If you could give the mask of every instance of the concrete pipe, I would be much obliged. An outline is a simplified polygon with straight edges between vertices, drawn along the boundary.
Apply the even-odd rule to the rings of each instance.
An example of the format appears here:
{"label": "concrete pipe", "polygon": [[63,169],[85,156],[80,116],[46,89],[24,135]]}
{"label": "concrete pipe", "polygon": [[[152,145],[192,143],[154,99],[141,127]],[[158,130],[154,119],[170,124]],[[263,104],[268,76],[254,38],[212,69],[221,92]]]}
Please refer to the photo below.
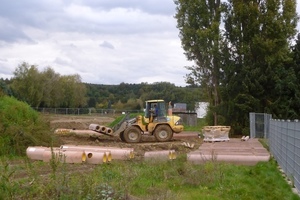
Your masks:
{"label": "concrete pipe", "polygon": [[258,162],[265,161],[265,162],[269,160],[270,156],[268,155],[261,156],[245,155],[215,155],[203,154],[199,154],[191,153],[193,154],[188,154],[187,159],[188,161],[193,163],[196,164],[202,164],[208,161],[226,162],[229,163],[247,165],[254,165],[258,163]]}
{"label": "concrete pipe", "polygon": [[65,135],[70,133],[71,131],[71,129],[63,129],[59,128],[61,129],[56,129],[55,132],[55,134],[61,135]]}
{"label": "concrete pipe", "polygon": [[117,160],[122,160],[133,159],[135,157],[134,153],[134,149],[132,148],[125,148],[109,147],[98,147],[99,151],[100,150],[110,151],[111,153],[111,155],[112,159]]}
{"label": "concrete pipe", "polygon": [[113,130],[111,128],[107,127],[106,128],[106,134],[112,134],[113,132]]}
{"label": "concrete pipe", "polygon": [[100,125],[96,124],[90,124],[89,127],[89,129],[95,131],[99,131],[100,129]]}
{"label": "concrete pipe", "polygon": [[71,150],[71,151],[69,150],[65,151],[67,150],[62,150],[61,153],[62,157],[61,158],[61,162],[70,163],[82,163],[86,161],[87,157],[86,158],[86,153],[84,151],[80,150]]}
{"label": "concrete pipe", "polygon": [[153,151],[145,152],[144,157],[146,160],[155,159],[163,160],[167,160],[170,159],[168,160],[176,159],[176,157],[175,150],[163,150],[161,151]]}
{"label": "concrete pipe", "polygon": [[107,152],[94,151],[90,150],[92,151],[87,150],[89,151],[85,151],[87,157],[86,159],[86,163],[91,164],[100,164],[108,162]]}
{"label": "concrete pipe", "polygon": [[95,152],[104,153],[105,158],[105,162],[111,162],[112,159],[111,152],[108,150],[103,149],[95,148],[92,146],[74,146],[62,145],[60,148],[61,150],[66,151],[83,151],[87,154],[85,155],[89,154],[86,152]]}
{"label": "concrete pipe", "polygon": [[79,149],[87,151],[88,150],[101,151],[105,151],[110,152],[110,156],[108,156],[108,160],[117,159],[115,160],[120,160],[133,159],[134,157],[134,152],[133,148],[125,148],[107,147],[96,146],[78,145],[63,145],[59,148],[64,149]]}
{"label": "concrete pipe", "polygon": [[132,159],[134,158],[134,154],[133,151],[124,149],[106,149],[109,150],[111,153],[112,159],[117,160],[125,160]]}
{"label": "concrete pipe", "polygon": [[177,157],[175,150],[170,150],[171,156],[170,156],[172,160],[176,159]]}
{"label": "concrete pipe", "polygon": [[58,161],[60,161],[61,157],[60,149],[56,148],[54,149],[47,149],[43,152],[42,156],[42,160],[45,162],[51,162],[49,161],[53,158],[57,160]]}
{"label": "concrete pipe", "polygon": [[78,136],[88,137],[89,136],[95,137],[99,137],[103,135],[99,132],[97,132],[90,130],[73,130],[72,132],[76,134]]}
{"label": "concrete pipe", "polygon": [[112,156],[112,159],[118,160],[122,160],[133,159],[135,157],[134,153],[134,149],[132,148],[125,148],[109,147],[97,147],[100,149],[104,149],[111,152]]}
{"label": "concrete pipe", "polygon": [[43,154],[45,150],[50,149],[47,147],[39,146],[35,146],[33,147],[31,146],[26,149],[26,153],[27,157],[33,160],[43,160]]}
{"label": "concrete pipe", "polygon": [[104,133],[106,133],[107,127],[103,126],[100,126],[99,132]]}

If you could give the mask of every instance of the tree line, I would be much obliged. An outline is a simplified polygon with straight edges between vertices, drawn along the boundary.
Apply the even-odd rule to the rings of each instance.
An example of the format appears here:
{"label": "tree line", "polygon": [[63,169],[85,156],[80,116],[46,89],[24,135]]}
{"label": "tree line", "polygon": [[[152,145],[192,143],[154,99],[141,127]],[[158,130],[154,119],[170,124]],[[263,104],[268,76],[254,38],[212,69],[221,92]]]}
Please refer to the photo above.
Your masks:
{"label": "tree line", "polygon": [[24,101],[33,107],[60,108],[86,108],[109,109],[115,109],[119,110],[123,109],[130,110],[142,110],[144,107],[145,101],[151,99],[164,99],[167,104],[170,100],[173,103],[187,103],[187,110],[195,110],[195,103],[201,101],[205,101],[203,93],[199,87],[178,87],[171,83],[165,82],[159,82],[151,84],[145,83],[136,84],[122,83],[118,85],[90,84],[90,83],[82,83],[80,75],[61,75],[57,73],[50,67],[45,68],[43,71],[39,71],[37,66],[23,62],[15,69],[13,78],[5,80],[1,79],[0,83],[1,93],[13,96],[22,101]]}
{"label": "tree line", "polygon": [[191,71],[186,77],[187,84],[196,85],[201,85],[206,93],[210,103],[210,124],[224,124],[231,125],[237,131],[241,133],[249,133],[249,112],[266,113],[272,114],[273,118],[294,119],[299,119],[300,115],[299,103],[300,93],[300,40],[300,36],[294,41],[297,31],[298,17],[296,11],[296,0],[270,0],[266,1],[256,0],[247,1],[241,0],[230,0],[226,1],[214,0],[175,0],[177,25],[183,49],[188,60],[194,61],[194,65],[186,67]]}
{"label": "tree line", "polygon": [[18,99],[27,103],[32,107],[82,107],[86,105],[86,88],[84,84],[82,84],[80,75],[77,74],[73,75],[65,75],[63,76],[57,73],[50,67],[48,67],[42,71],[38,70],[37,66],[33,65],[24,62],[15,69],[12,80],[7,81],[11,94]]}

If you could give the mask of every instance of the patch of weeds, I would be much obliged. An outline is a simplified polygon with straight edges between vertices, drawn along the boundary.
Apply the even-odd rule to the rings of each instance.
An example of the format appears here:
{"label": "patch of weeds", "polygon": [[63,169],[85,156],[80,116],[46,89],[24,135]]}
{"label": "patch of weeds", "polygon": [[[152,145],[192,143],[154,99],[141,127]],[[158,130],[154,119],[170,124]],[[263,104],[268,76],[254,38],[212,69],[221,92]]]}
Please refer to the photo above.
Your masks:
{"label": "patch of weeds", "polygon": [[97,185],[95,189],[94,187],[94,193],[89,193],[86,197],[85,199],[88,200],[121,200],[125,199],[124,194],[116,192],[113,188],[113,187],[106,183],[102,183],[102,184]]}
{"label": "patch of weeds", "polygon": [[20,187],[18,182],[16,182],[13,178],[15,171],[10,168],[9,163],[2,159],[1,160],[1,167],[0,169],[2,173],[0,175],[0,199],[14,199],[15,196],[17,192]]}

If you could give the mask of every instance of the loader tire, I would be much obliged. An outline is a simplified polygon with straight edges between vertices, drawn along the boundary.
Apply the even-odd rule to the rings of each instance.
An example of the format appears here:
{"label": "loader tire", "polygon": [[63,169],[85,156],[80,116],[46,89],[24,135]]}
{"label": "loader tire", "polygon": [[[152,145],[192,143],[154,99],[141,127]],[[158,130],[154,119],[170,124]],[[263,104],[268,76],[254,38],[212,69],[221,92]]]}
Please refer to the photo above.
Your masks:
{"label": "loader tire", "polygon": [[124,131],[123,137],[124,137],[125,142],[130,143],[137,143],[141,141],[141,136],[142,138],[141,131],[138,127],[134,126],[132,126],[130,127]]}
{"label": "loader tire", "polygon": [[161,125],[157,127],[154,133],[154,135],[157,141],[161,142],[170,141],[173,136],[173,132],[171,128],[167,125]]}

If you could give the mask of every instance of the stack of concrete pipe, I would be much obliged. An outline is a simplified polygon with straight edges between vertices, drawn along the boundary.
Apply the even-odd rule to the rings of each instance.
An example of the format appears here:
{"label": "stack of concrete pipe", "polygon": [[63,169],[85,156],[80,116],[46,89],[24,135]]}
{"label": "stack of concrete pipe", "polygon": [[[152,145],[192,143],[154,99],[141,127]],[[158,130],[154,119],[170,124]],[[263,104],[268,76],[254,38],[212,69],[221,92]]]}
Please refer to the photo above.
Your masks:
{"label": "stack of concrete pipe", "polygon": [[102,126],[98,124],[90,124],[89,126],[89,130],[92,130],[100,133],[107,134],[109,135],[113,133],[113,130],[111,128],[104,126]]}

